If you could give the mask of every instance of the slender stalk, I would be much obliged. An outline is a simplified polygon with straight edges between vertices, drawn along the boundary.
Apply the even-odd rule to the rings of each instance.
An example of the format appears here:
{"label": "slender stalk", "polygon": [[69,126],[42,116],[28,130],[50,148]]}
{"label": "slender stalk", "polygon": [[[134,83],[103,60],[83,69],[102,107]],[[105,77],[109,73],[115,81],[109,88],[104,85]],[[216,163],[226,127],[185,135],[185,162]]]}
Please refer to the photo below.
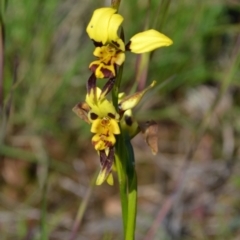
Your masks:
{"label": "slender stalk", "polygon": [[[134,165],[134,157],[133,150],[132,146],[128,137],[126,139],[126,135],[121,129],[121,135],[117,136],[117,140],[115,150],[115,162],[117,170],[118,176],[120,193],[122,210],[122,216],[124,232],[124,240],[134,240],[135,232],[136,221],[137,203],[137,179],[135,170]],[[119,90],[121,83],[122,76],[123,70],[123,66],[122,64],[118,70],[116,81],[113,88],[112,93],[112,99],[114,107],[118,110],[118,98]],[[112,0],[112,7],[118,10],[121,0]],[[124,33],[122,28],[121,33],[121,37],[124,41]],[[128,146],[126,149],[126,145]]]}
{"label": "slender stalk", "polygon": [[[118,178],[119,182],[119,186],[121,202],[122,212],[122,216],[124,232],[124,236],[126,237],[126,234],[128,222],[128,194],[127,196],[128,188],[127,182],[126,163],[127,153],[123,150],[125,149],[124,142],[124,136],[120,134],[117,138],[115,150],[115,162],[117,170]],[[118,97],[119,89],[121,82],[122,75],[123,69],[123,64],[119,69],[116,80],[112,92],[112,99],[115,109],[118,109]]]}
{"label": "slender stalk", "polygon": [[134,173],[131,180],[130,181],[129,185],[128,204],[128,222],[126,236],[126,240],[130,239],[133,240],[135,235],[136,222],[137,210],[137,176],[134,168]]}
{"label": "slender stalk", "polygon": [[122,213],[122,217],[124,232],[124,236],[126,236],[128,221],[128,205],[127,186],[127,181],[125,169],[121,160],[123,159],[122,156],[121,152],[123,151],[121,147],[117,147],[116,145],[115,162],[117,170],[118,178],[119,182],[119,186],[121,202]]}
{"label": "slender stalk", "polygon": [[126,239],[130,239],[133,240],[135,235],[136,222],[137,208],[137,177],[135,169],[135,161],[133,149],[129,138],[125,133],[125,137],[127,149],[127,160],[128,166],[127,164],[128,188],[128,222],[127,220],[128,225],[127,226]]}

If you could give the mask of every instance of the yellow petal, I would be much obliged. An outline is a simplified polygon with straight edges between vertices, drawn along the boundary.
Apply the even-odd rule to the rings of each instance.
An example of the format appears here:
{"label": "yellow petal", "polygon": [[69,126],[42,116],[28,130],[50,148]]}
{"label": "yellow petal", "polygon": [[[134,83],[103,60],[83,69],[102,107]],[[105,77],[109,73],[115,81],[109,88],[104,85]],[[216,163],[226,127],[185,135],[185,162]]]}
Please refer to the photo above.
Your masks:
{"label": "yellow petal", "polygon": [[106,177],[106,171],[107,171],[105,168],[104,170],[100,170],[99,174],[96,180],[96,185],[100,185],[105,181]]}
{"label": "yellow petal", "polygon": [[163,34],[153,29],[136,34],[130,39],[130,43],[129,48],[131,52],[136,53],[143,53],[152,51],[160,47],[167,46],[171,45],[173,43],[172,40]]}
{"label": "yellow petal", "polygon": [[155,87],[156,81],[153,81],[151,85],[150,85],[142,91],[137,92],[131,95],[124,98],[119,104],[119,109],[123,111],[134,108],[139,102],[147,91],[150,90],[154,85]]}
{"label": "yellow petal", "polygon": [[121,15],[117,14],[113,14],[109,22],[108,29],[108,40],[110,43],[117,44],[117,48],[121,49],[123,52],[125,49],[125,47],[123,41],[119,38],[118,34],[118,30],[120,26],[123,21],[123,17]]}
{"label": "yellow petal", "polygon": [[112,103],[107,100],[108,99],[103,99],[99,104],[99,109],[98,114],[99,112],[99,117],[104,118],[102,117],[107,117],[110,115],[108,114],[114,115],[117,120],[119,119],[119,115],[117,114],[115,109]]}
{"label": "yellow petal", "polygon": [[99,96],[100,98],[101,92],[102,92],[100,88],[96,87],[98,88],[92,89],[91,90],[90,94],[87,94],[86,96],[86,100],[85,98],[86,103],[90,106],[91,110],[95,105],[96,107],[96,105],[98,101]]}
{"label": "yellow petal", "polygon": [[90,38],[97,42],[102,42],[102,44],[105,44],[107,42],[108,38],[108,28],[109,22],[112,16],[116,11],[116,9],[110,8],[102,8],[95,10],[91,19],[88,25],[86,30]]}
{"label": "yellow petal", "polygon": [[118,14],[115,14],[117,10],[112,8],[102,8],[95,10],[86,30],[90,38],[97,42],[101,42],[104,46],[107,42],[111,43],[113,41],[118,42],[119,40],[118,34],[117,34],[119,26],[120,26],[123,20],[122,16]]}
{"label": "yellow petal", "polygon": [[109,136],[103,134],[97,133],[99,134],[95,134],[92,139],[92,143],[94,146],[95,150],[99,151],[107,149],[110,147],[114,146],[114,145],[116,142],[115,136],[113,134],[109,134]]}
{"label": "yellow petal", "polygon": [[[108,76],[112,77],[116,75],[115,72],[114,65],[106,65],[101,62],[97,68],[96,67],[95,74],[96,78],[102,79],[103,78],[110,77]],[[93,61],[90,66],[91,67],[94,63]],[[97,62],[96,60],[95,62]]]}
{"label": "yellow petal", "polygon": [[119,66],[121,66],[124,61],[125,61],[125,53],[121,52],[116,55],[116,59],[113,61]]}
{"label": "yellow petal", "polygon": [[102,119],[98,119],[100,118],[97,119],[93,121],[92,120],[91,132],[94,133],[100,133],[98,134],[104,133],[104,129],[101,123],[102,121]]}
{"label": "yellow petal", "polygon": [[96,135],[94,136],[98,136],[98,141],[96,142],[92,142],[95,144],[93,144],[96,151],[104,150],[106,147],[106,146],[105,142],[100,139],[99,136],[100,135]]}
{"label": "yellow petal", "polygon": [[106,174],[106,170],[105,168],[102,172],[102,170],[100,171],[98,176],[96,180],[96,185],[101,185],[105,180],[106,178],[107,183],[112,186],[113,186],[114,182],[113,176],[111,172],[107,177]]}
{"label": "yellow petal", "polygon": [[119,126],[116,120],[114,119],[110,119],[109,131],[114,134],[120,134],[120,131]]}
{"label": "yellow petal", "polygon": [[114,182],[113,176],[112,173],[110,173],[106,180],[109,185],[113,186]]}

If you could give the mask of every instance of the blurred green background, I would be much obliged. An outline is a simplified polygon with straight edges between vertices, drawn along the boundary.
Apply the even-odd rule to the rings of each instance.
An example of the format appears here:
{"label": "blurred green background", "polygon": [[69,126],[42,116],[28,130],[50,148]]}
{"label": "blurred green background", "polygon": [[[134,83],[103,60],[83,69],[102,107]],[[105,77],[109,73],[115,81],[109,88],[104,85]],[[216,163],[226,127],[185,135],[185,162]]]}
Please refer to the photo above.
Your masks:
{"label": "blurred green background", "polygon": [[[124,17],[124,28],[126,41],[134,34],[143,30],[146,22],[171,38],[175,44],[169,47],[158,49],[152,56],[146,85],[156,78],[158,84],[135,111],[136,117],[140,122],[153,119],[159,123],[159,153],[154,157],[140,134],[133,141],[136,157],[136,164],[139,183],[139,202],[136,239],[143,239],[156,223],[156,231],[149,239],[215,239],[240,239],[240,167],[239,162],[240,120],[240,2],[236,0],[221,0],[203,1],[181,0],[176,1],[164,0],[123,0],[119,11]],[[2,27],[4,25],[4,100],[1,104],[0,129],[0,240],[33,239],[80,239],[123,239],[120,206],[117,180],[113,188],[106,184],[92,188],[91,182],[99,168],[98,157],[90,142],[91,136],[88,125],[82,121],[72,112],[72,108],[79,102],[84,100],[86,92],[86,82],[90,75],[88,65],[94,58],[92,54],[94,47],[85,30],[94,9],[110,5],[110,1],[64,0],[7,0],[1,0]],[[127,60],[125,66],[121,91],[129,92],[134,83],[136,75],[136,55],[127,52]],[[72,235],[77,213],[83,217],[75,236]],[[166,207],[166,201],[171,201],[170,196],[174,196],[174,200],[162,219],[157,219]]]}

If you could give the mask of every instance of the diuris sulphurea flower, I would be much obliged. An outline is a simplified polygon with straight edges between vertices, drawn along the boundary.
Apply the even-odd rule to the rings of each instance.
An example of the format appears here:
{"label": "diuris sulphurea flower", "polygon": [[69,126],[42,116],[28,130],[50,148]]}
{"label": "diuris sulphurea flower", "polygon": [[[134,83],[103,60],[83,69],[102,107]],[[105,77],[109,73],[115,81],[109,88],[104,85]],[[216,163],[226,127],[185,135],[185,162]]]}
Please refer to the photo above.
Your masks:
{"label": "diuris sulphurea flower", "polygon": [[76,114],[87,123],[91,124],[91,128],[90,131],[95,134],[92,138],[92,143],[95,149],[98,153],[100,157],[100,161],[101,169],[97,178],[96,183],[98,185],[102,184],[105,180],[111,185],[113,185],[113,178],[111,173],[114,160],[114,146],[116,142],[115,134],[116,135],[120,134],[120,129],[118,124],[120,116],[115,109],[112,103],[107,99],[105,95],[107,91],[103,93],[101,89],[97,87],[89,88],[89,92],[86,96],[85,102],[77,104],[73,109]]}
{"label": "diuris sulphurea flower", "polygon": [[124,96],[124,94],[119,94],[119,100],[118,109],[116,110],[112,102],[106,98],[107,87],[105,93],[98,87],[89,88],[89,92],[86,96],[85,102],[77,104],[72,110],[82,119],[89,124],[91,124],[91,128],[90,131],[94,134],[92,138],[92,143],[95,149],[98,153],[100,157],[100,161],[101,169],[96,181],[97,186],[101,184],[106,180],[111,186],[113,183],[113,178],[111,173],[114,161],[114,157],[116,138],[115,136],[121,134],[121,133],[119,124],[123,130],[123,131],[127,132],[130,138],[134,137],[140,130],[137,122],[133,119],[132,114],[132,110],[139,102],[148,90],[149,90],[157,83],[155,81],[151,82],[153,83],[143,90],[135,93],[129,96]]}
{"label": "diuris sulphurea flower", "polygon": [[113,104],[104,97],[100,98],[102,92],[100,88],[96,88],[96,93],[94,93],[94,88],[86,97],[86,102],[90,108],[90,110],[88,113],[88,118],[91,124],[92,124],[91,128],[91,132],[95,134],[92,139],[92,143],[97,151],[102,150],[114,146],[116,140],[114,135],[120,134],[120,130],[118,125],[119,119],[119,114],[117,113]]}
{"label": "diuris sulphurea flower", "polygon": [[[96,180],[96,185],[100,185],[106,181],[109,185],[113,185],[114,180],[113,175],[113,171],[117,171],[121,201],[123,225],[123,235],[125,240],[130,239],[135,239],[135,234],[137,207],[137,179],[135,167],[135,159],[133,147],[131,141],[139,132],[143,132],[145,140],[151,149],[153,154],[157,154],[158,150],[158,124],[154,121],[149,121],[144,124],[138,123],[134,117],[134,113],[133,108],[140,102],[143,97],[156,83],[155,80],[145,89],[126,96],[124,92],[120,93],[122,77],[124,76],[123,71],[127,51],[137,54],[147,53],[161,47],[172,45],[172,40],[163,34],[154,29],[150,29],[136,34],[128,41],[124,41],[124,32],[121,26],[124,19],[118,12],[118,10],[121,0],[111,0],[111,7],[106,7],[95,10],[87,26],[86,30],[89,37],[93,42],[95,46],[93,53],[95,60],[90,63],[89,67],[91,74],[86,84],[87,90],[85,101],[78,104],[72,109],[78,116],[90,125],[90,130],[93,135],[91,141],[94,148],[99,156],[100,166],[100,170]],[[140,83],[140,78],[144,80],[147,72],[150,61],[150,54],[145,54],[136,65],[136,83]],[[104,84],[98,82],[98,79],[108,79]],[[127,65],[129,72],[135,66]],[[141,81],[142,85],[146,82],[145,81]],[[110,96],[106,96],[111,92]]]}
{"label": "diuris sulphurea flower", "polygon": [[90,70],[95,73],[96,78],[114,78],[116,75],[117,66],[122,65],[125,60],[125,51],[130,51],[134,53],[139,54],[152,51],[160,47],[172,45],[172,40],[163,34],[153,29],[141,32],[133,36],[127,44],[125,45],[122,39],[118,35],[118,31],[120,26],[123,21],[123,17],[119,14],[118,14],[116,9],[107,7],[95,10],[86,30],[89,36],[93,41],[96,47],[93,53],[98,59],[92,62],[89,66]]}

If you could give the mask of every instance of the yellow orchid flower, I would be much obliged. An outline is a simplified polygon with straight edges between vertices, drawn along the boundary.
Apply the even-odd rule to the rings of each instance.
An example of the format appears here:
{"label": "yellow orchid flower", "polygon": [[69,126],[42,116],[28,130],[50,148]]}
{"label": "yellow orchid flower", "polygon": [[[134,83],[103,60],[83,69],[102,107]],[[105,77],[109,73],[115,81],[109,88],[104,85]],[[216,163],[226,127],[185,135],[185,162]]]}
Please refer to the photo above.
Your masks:
{"label": "yellow orchid flower", "polygon": [[108,184],[113,185],[113,179],[111,171],[114,160],[114,147],[116,140],[115,135],[120,134],[120,129],[118,124],[120,116],[116,111],[113,105],[110,101],[106,99],[105,94],[102,90],[96,87],[97,88],[90,88],[90,92],[86,96],[85,103],[78,103],[72,110],[82,119],[91,125],[91,132],[95,134],[92,138],[92,143],[100,156],[100,161],[101,169],[96,181],[97,186],[101,184],[106,180]]}
{"label": "yellow orchid flower", "polygon": [[87,93],[86,98],[84,103],[78,103],[72,110],[82,119],[91,125],[91,132],[95,134],[92,138],[92,143],[100,156],[100,161],[101,169],[97,178],[96,183],[98,185],[102,184],[106,180],[108,184],[113,185],[112,166],[114,162],[114,146],[116,142],[115,134],[116,135],[120,134],[120,130],[119,123],[123,131],[127,132],[130,138],[133,138],[140,130],[138,123],[134,119],[132,115],[132,110],[140,101],[148,90],[149,90],[157,83],[154,80],[148,87],[141,91],[135,93],[126,97],[124,93],[120,93],[118,97],[119,100],[118,107],[119,114],[116,110],[111,101],[108,100],[105,95],[106,91],[104,91],[97,87],[89,89],[90,93]]}
{"label": "yellow orchid flower", "polygon": [[153,29],[141,32],[133,36],[127,44],[125,45],[122,39],[118,35],[118,30],[120,26],[123,21],[123,17],[119,14],[118,14],[116,9],[107,7],[95,10],[86,30],[89,36],[93,41],[96,47],[93,54],[99,59],[92,62],[89,66],[90,70],[95,73],[96,78],[111,78],[116,76],[116,67],[122,65],[125,60],[125,51],[130,51],[137,54],[148,52],[152,51],[160,47],[172,45],[172,40],[163,34]]}
{"label": "yellow orchid flower", "polygon": [[91,90],[89,95],[88,93],[86,97],[86,102],[90,108],[90,110],[88,113],[88,118],[91,124],[92,124],[91,128],[91,132],[95,134],[92,139],[92,143],[97,151],[103,150],[115,145],[116,140],[114,135],[120,134],[120,130],[118,124],[120,115],[116,111],[112,103],[105,98],[106,97],[101,97],[102,90],[100,88],[96,88]]}

